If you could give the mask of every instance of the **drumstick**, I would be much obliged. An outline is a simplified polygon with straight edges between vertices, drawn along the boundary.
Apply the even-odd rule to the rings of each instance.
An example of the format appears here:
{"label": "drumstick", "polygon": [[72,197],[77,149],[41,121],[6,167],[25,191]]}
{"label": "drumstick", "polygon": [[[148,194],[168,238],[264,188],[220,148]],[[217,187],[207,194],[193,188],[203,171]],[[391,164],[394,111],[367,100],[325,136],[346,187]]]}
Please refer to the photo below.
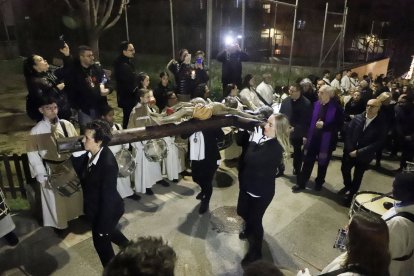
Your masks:
{"label": "drumstick", "polygon": [[302,257],[300,256],[295,252],[293,255],[297,257],[306,263],[310,265],[319,271],[322,271],[322,269],[314,265]]}
{"label": "drumstick", "polygon": [[391,192],[375,197],[368,201],[366,202],[373,202],[385,197],[387,197],[391,195],[392,195],[392,190]]}

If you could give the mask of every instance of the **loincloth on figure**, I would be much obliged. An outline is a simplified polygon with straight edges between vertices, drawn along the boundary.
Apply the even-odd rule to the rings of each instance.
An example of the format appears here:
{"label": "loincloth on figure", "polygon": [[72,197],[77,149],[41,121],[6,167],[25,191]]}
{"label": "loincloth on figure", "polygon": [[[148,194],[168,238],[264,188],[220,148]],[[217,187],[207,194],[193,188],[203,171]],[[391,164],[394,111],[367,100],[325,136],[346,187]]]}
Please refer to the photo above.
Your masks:
{"label": "loincloth on figure", "polygon": [[196,105],[194,108],[193,114],[193,118],[201,120],[206,120],[212,117],[213,113],[213,110],[211,106],[201,105]]}

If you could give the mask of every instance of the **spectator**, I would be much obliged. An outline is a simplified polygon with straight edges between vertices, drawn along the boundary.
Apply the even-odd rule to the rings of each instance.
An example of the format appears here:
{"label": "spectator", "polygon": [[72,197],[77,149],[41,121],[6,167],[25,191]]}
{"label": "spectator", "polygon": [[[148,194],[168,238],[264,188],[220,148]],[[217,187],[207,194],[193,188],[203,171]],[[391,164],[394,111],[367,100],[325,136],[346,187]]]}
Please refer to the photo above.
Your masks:
{"label": "spectator", "polygon": [[160,76],[160,81],[157,86],[154,90],[154,95],[156,102],[156,104],[160,111],[161,111],[166,107],[167,103],[167,94],[169,91],[173,91],[173,87],[171,85],[169,81],[169,76],[167,72],[164,71],[160,73],[159,78]]}
{"label": "spectator", "polygon": [[167,69],[171,71],[175,78],[175,82],[177,95],[183,95],[183,100],[189,100],[192,92],[194,88],[194,79],[195,75],[192,75],[191,60],[191,55],[186,48],[179,51],[179,60],[177,61],[173,59],[167,64]]}
{"label": "spectator", "polygon": [[227,47],[217,55],[217,60],[222,63],[222,79],[221,77],[223,88],[223,92],[227,84],[233,83],[238,87],[242,87],[242,62],[250,60],[248,54],[241,50],[239,45],[237,43],[233,43]]}
{"label": "spectator", "polygon": [[116,82],[117,88],[117,99],[118,105],[123,111],[123,119],[122,126],[125,130],[128,124],[128,120],[131,112],[134,106],[138,103],[139,97],[134,89],[138,86],[137,75],[135,71],[135,67],[133,61],[135,54],[135,50],[133,44],[128,41],[122,41],[119,47],[119,55],[116,59],[113,65],[114,70],[113,75]]}
{"label": "spectator", "polygon": [[351,78],[352,71],[350,70],[346,70],[345,69],[344,74],[341,80],[341,85],[342,91],[345,95],[348,94],[350,89],[356,85],[352,85]]}
{"label": "spectator", "polygon": [[[234,84],[228,84],[225,89],[223,95],[224,98],[226,98],[229,96],[234,97],[237,101],[237,109],[241,111],[243,110],[244,106],[239,96],[239,91],[236,85]],[[223,100],[224,102],[224,99]]]}
{"label": "spectator", "polygon": [[[323,269],[320,275],[348,275],[361,276],[365,275],[374,276],[389,276],[388,268],[390,263],[389,242],[389,234],[386,223],[382,219],[371,213],[360,212],[355,214],[352,218],[347,228],[347,252],[339,256],[335,259]],[[297,276],[310,276],[309,269],[304,269],[297,274]]]}
{"label": "spectator", "polygon": [[377,150],[376,157],[376,161],[375,165],[377,168],[381,167],[382,154],[385,147],[392,149],[396,144],[395,139],[398,138],[394,136],[395,130],[395,103],[391,103],[391,94],[388,92],[382,92],[377,98],[381,103],[381,108],[379,114],[384,120],[385,125],[387,133],[385,143],[382,144],[381,148]]}
{"label": "spectator", "polygon": [[365,105],[370,99],[374,98],[373,97],[373,92],[371,88],[369,86],[368,82],[364,80],[362,80],[359,85],[361,88],[361,98]]}
{"label": "spectator", "polygon": [[248,74],[244,77],[243,82],[242,89],[240,93],[240,97],[242,101],[243,104],[249,109],[253,111],[255,111],[259,108],[265,105],[259,98],[256,91],[255,90],[255,80],[253,76],[254,75]]}
{"label": "spectator", "polygon": [[360,114],[365,111],[365,105],[361,98],[361,94],[358,90],[352,89],[351,89],[352,96],[349,101],[345,104],[344,115],[344,120],[345,122],[349,122],[353,119],[355,115]]}
{"label": "spectator", "polygon": [[257,86],[256,90],[258,94],[259,95],[260,95],[259,99],[265,104],[269,106],[272,106],[273,102],[273,96],[274,90],[271,84],[271,74],[267,73],[264,73],[262,77],[262,82]]}
{"label": "spectator", "polygon": [[100,118],[99,110],[105,105],[107,105],[107,96],[113,91],[109,80],[99,63],[95,63],[94,55],[91,48],[87,46],[80,46],[78,49],[78,58],[72,66],[70,73],[71,78],[69,84],[70,88],[75,100],[75,104],[78,109],[78,117],[81,133],[83,133],[85,125],[89,122]]}
{"label": "spectator", "polygon": [[400,164],[399,171],[406,167],[407,161],[411,162],[413,161],[414,149],[414,102],[413,104],[414,96],[412,95],[408,95],[402,94],[398,100],[398,104],[395,108],[396,120],[396,132],[402,152],[400,159]]}
{"label": "spectator", "polygon": [[335,74],[335,78],[331,81],[330,86],[331,86],[340,91],[341,91],[341,94],[343,94],[343,89],[342,91],[341,82],[340,84],[341,80],[342,74],[339,72]]}
{"label": "spectator", "polygon": [[323,76],[322,80],[324,81],[324,84],[331,86],[330,75],[330,71],[328,70],[324,70],[323,72]]}
{"label": "spectator", "polygon": [[[387,130],[384,118],[378,115],[381,105],[381,101],[374,99],[368,101],[366,108],[366,112],[355,116],[350,123],[346,131],[346,135],[344,141],[344,147],[341,170],[345,187],[340,190],[339,193],[345,195],[344,200],[344,205],[348,207],[351,203],[353,197],[358,191],[362,181],[363,176],[368,167],[369,163],[374,159],[376,153],[381,147],[385,139]],[[351,171],[353,167],[354,169],[353,177],[351,177]]]}
{"label": "spectator", "polygon": [[150,237],[141,237],[136,241],[132,241],[113,258],[104,271],[103,276],[135,276],[139,275],[152,276],[173,276],[175,265],[177,258],[175,251],[160,238]]}
{"label": "spectator", "polygon": [[50,70],[48,62],[39,55],[31,55],[24,61],[23,68],[28,93],[26,105],[27,113],[29,117],[37,122],[43,119],[43,115],[38,112],[38,108],[40,107],[42,95],[46,90],[50,91],[47,93],[53,93],[59,107],[59,118],[68,120],[71,116],[71,112],[65,88],[65,83],[55,75],[53,71]]}
{"label": "spectator", "polygon": [[414,245],[414,174],[411,170],[411,172],[396,174],[393,185],[393,193],[394,199],[398,201],[389,211],[385,213],[382,217],[386,222],[388,227],[390,236],[389,247],[391,256],[390,275],[395,276],[400,276],[411,275],[414,270],[414,257],[413,255]]}
{"label": "spectator", "polygon": [[308,99],[312,104],[318,100],[318,96],[316,92],[310,79],[309,78],[305,78],[300,81],[300,85],[302,89],[302,95]]}
{"label": "spectator", "polygon": [[194,91],[191,95],[191,99],[197,98],[199,97],[205,99],[203,100],[207,100],[208,97],[210,97],[210,91],[206,83],[202,83],[198,85],[197,86],[194,90]]}
{"label": "spectator", "polygon": [[195,63],[193,64],[194,78],[194,86],[196,86],[202,83],[207,83],[209,79],[209,77],[204,63],[205,53],[200,50],[195,53]]}

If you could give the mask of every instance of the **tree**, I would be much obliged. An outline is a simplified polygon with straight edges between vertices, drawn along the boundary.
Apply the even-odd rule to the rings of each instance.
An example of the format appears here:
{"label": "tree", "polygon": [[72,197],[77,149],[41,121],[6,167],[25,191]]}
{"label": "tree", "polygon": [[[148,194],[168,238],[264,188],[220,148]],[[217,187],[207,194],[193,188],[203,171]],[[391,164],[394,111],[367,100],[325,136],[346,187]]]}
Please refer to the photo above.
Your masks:
{"label": "tree", "polygon": [[86,36],[87,43],[98,57],[99,55],[99,39],[103,32],[114,26],[120,18],[126,6],[129,2],[129,0],[64,0],[71,13],[75,13],[79,14]]}

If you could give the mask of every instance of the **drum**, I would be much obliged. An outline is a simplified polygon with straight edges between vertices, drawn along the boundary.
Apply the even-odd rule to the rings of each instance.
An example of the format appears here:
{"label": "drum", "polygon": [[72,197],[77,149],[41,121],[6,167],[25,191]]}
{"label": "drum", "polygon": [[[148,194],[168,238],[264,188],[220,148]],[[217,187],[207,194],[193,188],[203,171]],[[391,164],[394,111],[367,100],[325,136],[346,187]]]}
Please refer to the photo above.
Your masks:
{"label": "drum", "polygon": [[4,218],[5,216],[9,214],[10,210],[7,204],[6,205],[5,197],[1,188],[0,189],[0,220]]}
{"label": "drum", "polygon": [[136,166],[135,158],[131,152],[130,151],[126,149],[122,149],[122,150],[116,153],[115,157],[117,161],[119,171],[118,174],[119,177],[127,177],[131,175],[134,171]]}
{"label": "drum", "polygon": [[56,189],[59,194],[66,197],[70,197],[71,196],[80,190],[80,181],[73,167],[72,163],[70,159],[58,164],[47,163],[48,165],[48,180],[51,186]]}
{"label": "drum", "polygon": [[355,213],[360,212],[366,212],[371,213],[378,216],[382,216],[387,210],[384,206],[384,203],[387,202],[393,204],[394,200],[393,198],[382,193],[367,191],[358,192],[354,197],[349,212],[349,217],[352,217]]}
{"label": "drum", "polygon": [[167,146],[166,142],[162,139],[152,139],[154,140],[149,140],[144,146],[144,152],[145,156],[149,161],[154,162],[159,162],[166,158],[168,153]]}

